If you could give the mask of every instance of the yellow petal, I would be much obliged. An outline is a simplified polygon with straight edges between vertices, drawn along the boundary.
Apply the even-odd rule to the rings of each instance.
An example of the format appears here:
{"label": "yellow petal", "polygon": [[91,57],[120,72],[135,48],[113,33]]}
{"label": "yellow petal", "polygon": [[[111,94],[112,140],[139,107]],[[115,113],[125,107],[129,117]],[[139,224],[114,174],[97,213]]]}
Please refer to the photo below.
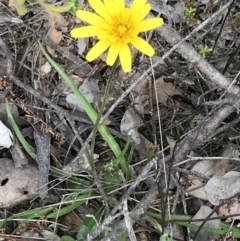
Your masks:
{"label": "yellow petal", "polygon": [[108,33],[110,32],[102,29],[100,29],[97,33],[97,38],[101,40],[102,39],[109,39],[111,36],[112,35]]}
{"label": "yellow petal", "polygon": [[134,0],[134,1],[131,6],[130,8],[133,10],[137,10],[144,6],[146,4],[147,0]]}
{"label": "yellow petal", "polygon": [[85,26],[83,27],[75,28],[70,31],[70,33],[71,37],[75,38],[79,38],[90,37],[96,36],[99,29],[100,28],[98,28],[94,26]]}
{"label": "yellow petal", "polygon": [[[113,20],[110,14],[109,15],[109,11],[112,12],[114,11],[113,4],[112,0],[105,1],[103,2],[100,0],[89,0],[89,2],[91,6],[97,14],[98,13],[107,23],[112,24],[113,22]],[[111,7],[112,5],[112,9]]]}
{"label": "yellow petal", "polygon": [[93,10],[102,17],[104,18],[105,12],[106,14],[106,10],[105,6],[101,0],[88,0],[89,3]]}
{"label": "yellow petal", "polygon": [[132,67],[132,63],[131,54],[128,44],[121,43],[120,46],[119,54],[120,60],[121,65],[124,72],[130,72]]}
{"label": "yellow petal", "polygon": [[99,57],[111,44],[111,42],[107,40],[101,40],[91,48],[86,57],[87,61],[91,62],[92,61]]}
{"label": "yellow petal", "polygon": [[113,0],[114,8],[118,9],[116,10],[121,10],[125,8],[125,0]]}
{"label": "yellow petal", "polygon": [[[132,38],[131,37],[127,35],[128,36],[125,36],[120,40],[126,44],[130,43]],[[134,35],[134,37],[135,37],[135,36]]]}
{"label": "yellow petal", "polygon": [[81,10],[77,10],[76,15],[77,17],[90,24],[96,26],[101,27],[103,20],[104,19],[99,16],[93,13],[87,11]]}
{"label": "yellow petal", "polygon": [[129,8],[124,8],[121,13],[121,20],[120,20],[123,25],[127,26],[132,23],[130,22],[132,17],[132,13]]}
{"label": "yellow petal", "polygon": [[151,19],[147,19],[140,22],[136,27],[136,29],[140,32],[148,31],[161,26],[163,23],[163,19],[161,18],[149,18]]}
{"label": "yellow petal", "polygon": [[110,46],[108,53],[106,62],[107,64],[108,65],[112,66],[115,62],[119,54],[120,47],[120,43],[118,41],[114,43]]}
{"label": "yellow petal", "polygon": [[107,10],[104,16],[104,18],[105,22],[111,26],[114,25],[114,21],[112,17],[108,12]]}
{"label": "yellow petal", "polygon": [[106,8],[108,13],[111,17],[114,21],[116,17],[114,6],[113,0],[104,0],[104,4]]}
{"label": "yellow petal", "polygon": [[140,9],[136,12],[137,11],[132,11],[131,18],[132,22],[130,23],[134,24],[132,25],[137,24],[145,18],[149,12],[150,12],[151,8],[150,4],[146,4],[145,6]]}
{"label": "yellow petal", "polygon": [[128,32],[128,37],[130,37],[130,38],[138,36],[139,32],[139,31],[136,30],[138,29],[133,29]]}
{"label": "yellow petal", "polygon": [[134,47],[143,53],[151,57],[152,56],[154,55],[155,51],[150,44],[143,39],[139,37],[134,37],[136,38],[132,38],[131,43]]}
{"label": "yellow petal", "polygon": [[112,43],[116,42],[119,38],[116,34],[111,34],[110,38],[109,36],[109,41],[113,42]]}
{"label": "yellow petal", "polygon": [[117,16],[120,21],[121,19],[122,11],[124,10],[125,6],[125,0],[113,0],[114,5],[114,9]]}

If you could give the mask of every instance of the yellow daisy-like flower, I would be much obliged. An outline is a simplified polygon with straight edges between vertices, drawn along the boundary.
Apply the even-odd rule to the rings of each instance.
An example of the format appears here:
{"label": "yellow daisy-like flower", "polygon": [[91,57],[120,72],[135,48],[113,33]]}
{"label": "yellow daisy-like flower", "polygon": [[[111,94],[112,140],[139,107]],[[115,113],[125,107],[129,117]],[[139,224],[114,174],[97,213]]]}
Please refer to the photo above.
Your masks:
{"label": "yellow daisy-like flower", "polygon": [[163,24],[163,18],[154,18],[144,19],[151,10],[150,4],[146,4],[147,0],[134,0],[130,7],[125,7],[125,0],[88,0],[90,5],[97,14],[82,10],[78,10],[76,13],[77,17],[88,23],[90,25],[73,29],[71,32],[71,37],[78,38],[91,37],[96,36],[99,40],[89,51],[86,57],[87,61],[92,61],[99,57],[104,52],[108,49],[108,53],[106,63],[111,66],[113,65],[119,55],[120,62],[124,72],[128,72],[131,71],[132,65],[131,54],[129,44],[133,45],[138,50],[149,56],[153,56],[155,52],[151,45],[142,38],[138,36],[140,32],[144,32],[158,27]]}

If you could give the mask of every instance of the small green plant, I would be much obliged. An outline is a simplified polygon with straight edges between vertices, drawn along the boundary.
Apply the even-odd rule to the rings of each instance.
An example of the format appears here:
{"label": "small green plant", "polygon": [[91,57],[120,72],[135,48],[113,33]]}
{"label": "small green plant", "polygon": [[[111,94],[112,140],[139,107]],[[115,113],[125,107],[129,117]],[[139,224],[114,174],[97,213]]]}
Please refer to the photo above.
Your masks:
{"label": "small green plant", "polygon": [[107,175],[112,175],[116,172],[117,168],[117,166],[111,159],[111,161],[105,164],[104,167],[104,173]]}
{"label": "small green plant", "polygon": [[200,53],[203,58],[206,58],[207,53],[212,52],[213,49],[209,47],[206,45],[204,45],[200,44],[199,47]]}
{"label": "small green plant", "polygon": [[41,5],[41,7],[47,11],[59,13],[68,12],[73,6],[72,4],[68,4],[61,6],[55,6],[51,4],[47,4],[43,1],[45,0],[33,0],[35,1],[29,0],[9,0],[9,4],[10,8],[11,6],[15,8],[16,9],[18,14],[21,16],[25,15],[27,11],[26,8],[25,4],[29,2],[33,3],[37,3],[37,4]]}
{"label": "small green plant", "polygon": [[226,8],[221,12],[221,15],[225,15],[223,16],[227,15],[227,14],[229,10],[230,9]]}
{"label": "small green plant", "polygon": [[160,238],[160,240],[158,241],[176,241],[174,240],[170,238],[169,238],[167,234],[163,234]]}
{"label": "small green plant", "polygon": [[191,6],[186,6],[184,9],[186,18],[190,18],[189,19],[193,18],[195,14],[197,9]]}
{"label": "small green plant", "polygon": [[70,12],[75,13],[77,10],[78,8],[79,10],[80,4],[78,0],[67,0],[68,3],[71,7]]}

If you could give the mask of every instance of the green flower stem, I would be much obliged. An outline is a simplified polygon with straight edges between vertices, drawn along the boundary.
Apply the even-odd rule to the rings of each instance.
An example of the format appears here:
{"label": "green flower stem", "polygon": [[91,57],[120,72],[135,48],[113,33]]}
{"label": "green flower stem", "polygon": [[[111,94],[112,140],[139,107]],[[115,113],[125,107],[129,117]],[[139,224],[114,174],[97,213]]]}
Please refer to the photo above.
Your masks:
{"label": "green flower stem", "polygon": [[37,0],[37,3],[41,5],[43,9],[44,8],[46,10],[48,10],[53,12],[60,13],[68,12],[71,8],[72,6],[69,4],[61,6],[55,6],[50,4],[46,4],[43,0]]}
{"label": "green flower stem", "polygon": [[111,71],[109,78],[108,78],[104,93],[103,100],[98,114],[97,119],[94,126],[92,139],[91,142],[91,146],[90,150],[91,160],[90,162],[92,170],[96,169],[95,168],[94,159],[94,151],[96,139],[97,132],[99,127],[99,125],[103,112],[105,108],[106,103],[109,95],[109,92],[111,84],[113,77],[116,72],[117,65],[118,61],[116,60]]}
{"label": "green flower stem", "polygon": [[[71,89],[76,96],[91,120],[95,125],[98,115],[93,107],[86,99],[78,89],[75,85],[71,79],[65,72],[49,55],[45,50],[41,44],[39,41],[39,45],[41,50],[49,62],[55,69],[64,80]],[[102,124],[101,124],[98,129],[101,135],[105,141],[106,141],[113,152],[116,158],[120,156],[122,152],[118,144],[114,138],[109,131],[106,125]],[[125,158],[123,158],[119,161],[127,180],[131,180],[131,173],[127,165],[125,165],[126,161]]]}

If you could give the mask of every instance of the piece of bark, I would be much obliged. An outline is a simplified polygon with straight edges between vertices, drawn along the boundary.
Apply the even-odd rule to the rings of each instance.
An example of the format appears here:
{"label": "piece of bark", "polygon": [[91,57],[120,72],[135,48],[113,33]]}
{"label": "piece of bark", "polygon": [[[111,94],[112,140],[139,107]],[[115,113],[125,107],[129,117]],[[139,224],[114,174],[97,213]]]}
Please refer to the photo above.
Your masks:
{"label": "piece of bark", "polygon": [[20,147],[18,142],[15,137],[14,144],[14,145],[9,148],[9,150],[11,153],[12,158],[15,166],[16,168],[21,167],[22,167],[27,164],[28,164],[28,160]]}
{"label": "piece of bark", "polygon": [[35,129],[34,134],[34,138],[36,146],[37,153],[37,157],[36,161],[37,161],[40,173],[39,186],[39,195],[43,200],[48,194],[48,180],[50,165],[50,134],[41,131],[39,126],[36,126]]}

